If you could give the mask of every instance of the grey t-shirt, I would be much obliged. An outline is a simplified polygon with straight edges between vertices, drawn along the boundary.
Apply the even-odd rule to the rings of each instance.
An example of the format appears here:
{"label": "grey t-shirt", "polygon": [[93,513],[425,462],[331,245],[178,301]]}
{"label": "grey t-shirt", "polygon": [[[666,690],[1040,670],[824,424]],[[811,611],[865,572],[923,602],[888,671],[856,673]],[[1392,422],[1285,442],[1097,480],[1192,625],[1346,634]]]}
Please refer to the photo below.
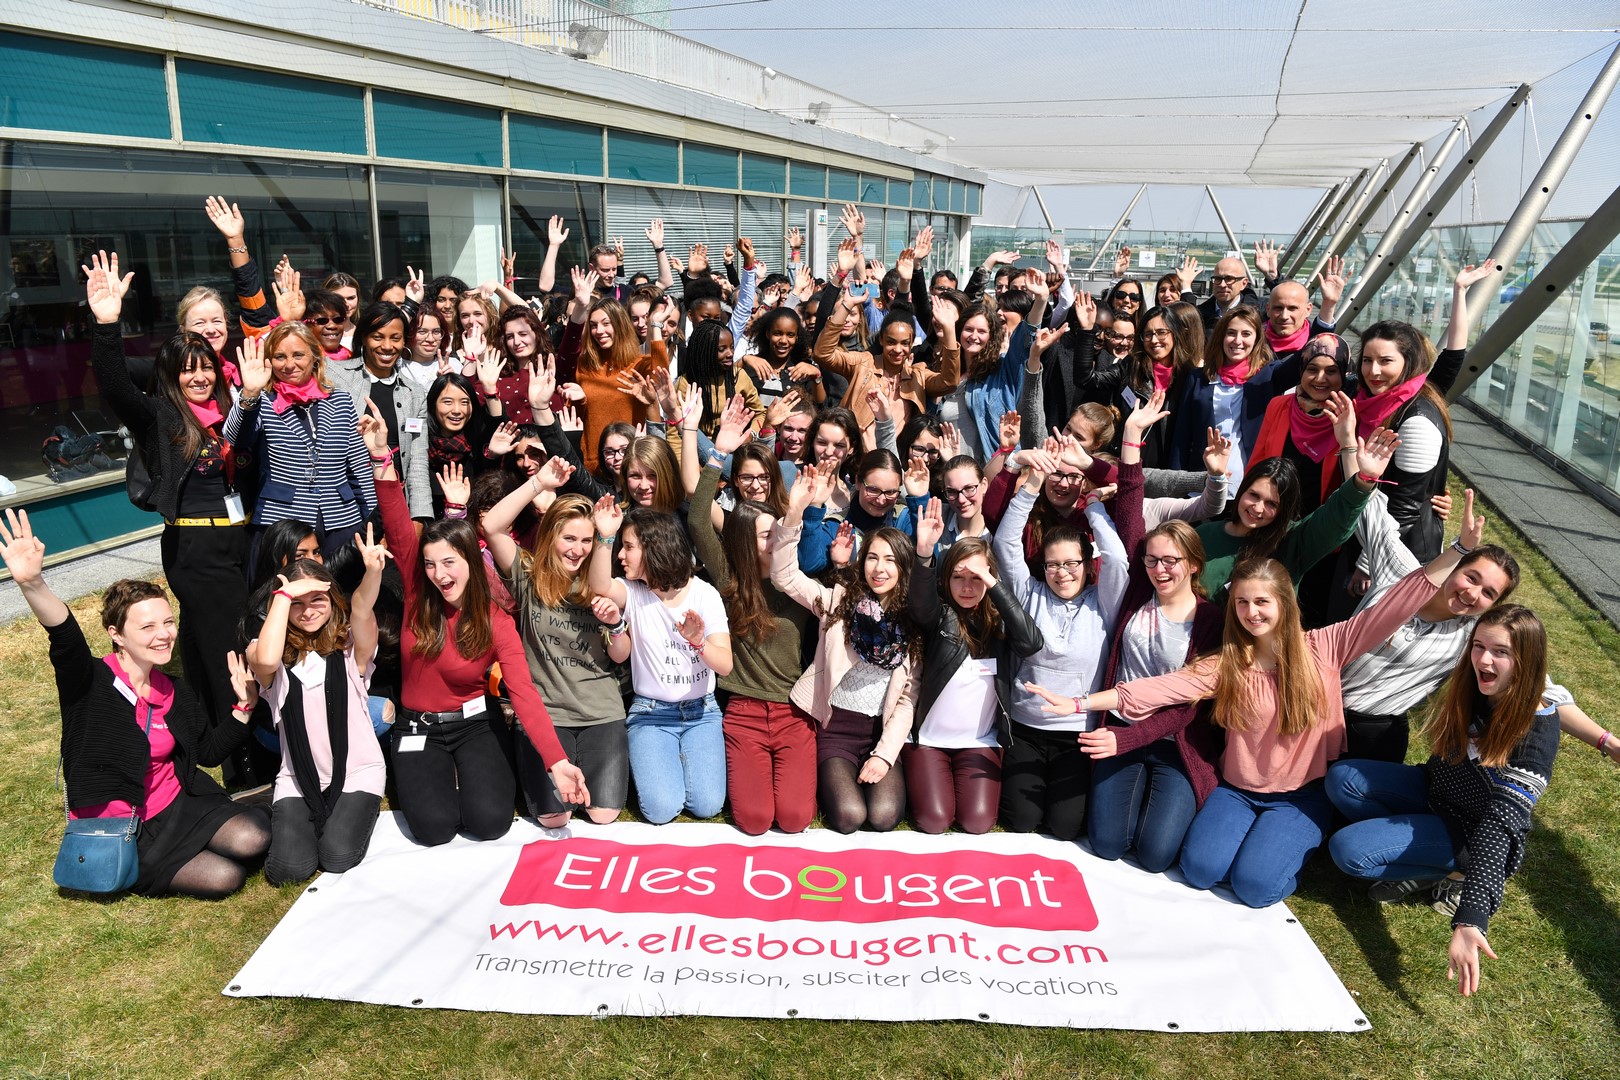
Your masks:
{"label": "grey t-shirt", "polygon": [[603,626],[588,607],[569,604],[544,606],[535,594],[520,557],[504,579],[517,603],[516,621],[523,637],[530,675],[557,727],[583,727],[625,719],[623,696],[628,683],[628,669],[608,658]]}
{"label": "grey t-shirt", "polygon": [[1153,599],[1133,614],[1124,627],[1121,640],[1121,651],[1116,682],[1126,682],[1180,671],[1186,664],[1193,621],[1175,622],[1163,617],[1157,598]]}

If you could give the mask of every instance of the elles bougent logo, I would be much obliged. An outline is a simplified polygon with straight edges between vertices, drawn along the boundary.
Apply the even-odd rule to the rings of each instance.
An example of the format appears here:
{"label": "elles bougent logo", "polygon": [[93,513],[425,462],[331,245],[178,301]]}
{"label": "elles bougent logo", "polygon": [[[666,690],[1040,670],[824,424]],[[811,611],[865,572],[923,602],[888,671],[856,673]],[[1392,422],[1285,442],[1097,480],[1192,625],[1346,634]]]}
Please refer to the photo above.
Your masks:
{"label": "elles bougent logo", "polygon": [[954,918],[987,926],[1059,931],[1092,931],[1099,922],[1080,870],[1071,863],[1033,855],[1008,855],[977,851],[918,853],[864,849],[834,852],[787,847],[644,845],[575,837],[564,842],[541,840],[525,846],[501,898],[502,905],[545,904],[572,909],[756,919],[864,923],[910,918]]}

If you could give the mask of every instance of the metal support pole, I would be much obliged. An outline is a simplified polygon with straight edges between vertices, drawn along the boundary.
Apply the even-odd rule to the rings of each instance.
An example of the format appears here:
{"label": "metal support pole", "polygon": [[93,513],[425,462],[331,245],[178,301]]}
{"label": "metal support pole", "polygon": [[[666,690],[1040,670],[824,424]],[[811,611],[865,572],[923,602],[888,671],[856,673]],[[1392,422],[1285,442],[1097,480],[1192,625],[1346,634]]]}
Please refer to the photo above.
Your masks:
{"label": "metal support pole", "polygon": [[1244,265],[1245,273],[1249,274],[1249,265],[1242,247],[1233,231],[1223,210],[1211,187],[1206,184],[1205,188],[1206,194],[1217,215],[1219,221],[1233,248],[1237,252],[1237,256]]}
{"label": "metal support pole", "polygon": [[1055,224],[1038,186],[1031,185],[1031,190],[1042,214],[1048,232],[1055,232],[1056,228]]}
{"label": "metal support pole", "polygon": [[1367,180],[1351,203],[1340,225],[1334,232],[1323,254],[1307,279],[1307,284],[1321,273],[1329,258],[1339,253],[1353,238],[1355,223],[1372,197],[1374,189],[1388,168],[1388,158],[1383,158],[1368,174]]}
{"label": "metal support pole", "polygon": [[1422,143],[1416,143],[1389,174],[1377,192],[1366,204],[1340,243],[1329,248],[1333,255],[1343,255],[1362,233],[1380,208],[1398,185],[1411,165],[1422,161]]}
{"label": "metal support pole", "polygon": [[1549,261],[1524,290],[1482,333],[1468,351],[1463,370],[1447,395],[1450,400],[1456,400],[1510,344],[1532,328],[1538,319],[1620,233],[1620,186],[1613,192]]}
{"label": "metal support pole", "polygon": [[1393,216],[1358,277],[1341,300],[1341,310],[1348,310],[1347,306],[1360,294],[1360,282],[1382,263],[1391,248],[1398,242],[1425,199],[1433,181],[1467,126],[1460,118],[1439,147],[1399,209]]}
{"label": "metal support pole", "polygon": [[1530,239],[1548,203],[1575,159],[1620,77],[1620,46],[1616,46],[1574,112],[1564,130],[1548,152],[1541,168],[1531,182],[1492,247],[1489,257],[1497,272],[1473,285],[1467,298],[1470,330],[1478,327],[1488,307],[1503,286],[1507,274]]}
{"label": "metal support pole", "polygon": [[1422,233],[1436,218],[1498,138],[1529,95],[1530,84],[1521,84],[1507,100],[1488,126],[1475,139],[1467,154],[1450,171],[1418,213],[1413,216],[1379,263],[1369,266],[1353,297],[1342,305],[1337,317],[1339,326],[1349,326],[1355,315],[1369,301],[1416,245]]}
{"label": "metal support pole", "polygon": [[1290,240],[1279,257],[1279,267],[1286,265],[1292,258],[1307,232],[1316,226],[1321,215],[1325,212],[1332,201],[1336,199],[1342,187],[1342,182],[1325,190],[1317,203],[1304,220],[1303,224]]}
{"label": "metal support pole", "polygon": [[1097,250],[1096,255],[1087,269],[1087,273],[1096,271],[1113,240],[1128,219],[1135,206],[1147,189],[1147,184],[1143,183],[1139,187]]}
{"label": "metal support pole", "polygon": [[1315,248],[1316,244],[1336,225],[1344,209],[1366,177],[1369,170],[1363,169],[1354,177],[1345,182],[1338,198],[1326,215],[1322,218],[1287,264],[1279,264],[1279,277],[1290,278],[1298,271],[1299,267]]}

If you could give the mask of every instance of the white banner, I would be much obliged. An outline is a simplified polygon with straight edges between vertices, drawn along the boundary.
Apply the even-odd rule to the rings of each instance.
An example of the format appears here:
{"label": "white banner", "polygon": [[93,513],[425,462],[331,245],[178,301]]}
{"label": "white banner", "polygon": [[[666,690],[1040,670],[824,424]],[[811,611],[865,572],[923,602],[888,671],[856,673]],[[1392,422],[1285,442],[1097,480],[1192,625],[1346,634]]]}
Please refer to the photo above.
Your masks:
{"label": "white banner", "polygon": [[880,1020],[970,1019],[1008,1024],[1177,1031],[1367,1030],[1369,1024],[1285,904],[1258,912],[1125,865],[1096,859],[1077,846],[1030,835],[839,834],[825,830],[750,838],[722,824],[576,826],[553,834],[519,820],[504,840],[421,848],[404,836],[395,815],[382,815],[366,862],[344,875],[322,875],[309,887],[225,990],[226,995],[318,997],[414,1007],[553,1014],[697,1015]]}

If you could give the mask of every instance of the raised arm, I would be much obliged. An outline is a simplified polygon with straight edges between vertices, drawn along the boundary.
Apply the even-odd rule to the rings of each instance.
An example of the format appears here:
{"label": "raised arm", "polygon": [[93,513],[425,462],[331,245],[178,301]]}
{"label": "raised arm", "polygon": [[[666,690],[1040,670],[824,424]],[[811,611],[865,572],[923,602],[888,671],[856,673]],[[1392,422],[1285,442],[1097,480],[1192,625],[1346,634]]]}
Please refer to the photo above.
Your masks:
{"label": "raised arm", "polygon": [[91,266],[80,266],[86,277],[86,302],[96,323],[91,352],[91,363],[103,396],[114,413],[139,438],[146,437],[155,423],[156,415],[152,400],[135,385],[129,374],[120,325],[122,303],[134,276],[132,272],[120,277],[118,256],[115,250],[110,254],[99,252],[92,255]]}
{"label": "raised arm", "polygon": [[588,584],[594,594],[605,596],[622,609],[626,607],[628,594],[624,580],[615,577],[613,571],[613,546],[625,516],[612,495],[604,495],[594,504],[592,516],[597,535],[588,570]]}
{"label": "raised arm", "polygon": [[662,218],[654,218],[644,231],[654,251],[658,269],[657,280],[660,288],[667,291],[673,287],[674,279],[671,264],[665,248],[665,228]]}
{"label": "raised arm", "polygon": [[[245,655],[247,663],[256,680],[263,686],[269,686],[282,664],[291,609],[294,602],[305,602],[317,595],[330,595],[331,582],[317,578],[302,578],[291,582],[285,575],[278,575],[277,587],[270,597],[265,618],[257,638],[249,644]],[[375,619],[370,618],[373,647],[375,643]],[[356,649],[357,662],[362,654]],[[351,608],[351,630],[354,612]]]}
{"label": "raised arm", "polygon": [[927,629],[937,628],[943,617],[943,606],[939,593],[937,573],[934,565],[936,548],[944,530],[942,502],[935,498],[928,498],[917,521],[915,547],[917,558],[914,566],[909,603],[911,617],[918,626]]}
{"label": "raised arm", "polygon": [[564,225],[564,219],[560,216],[554,215],[549,218],[547,234],[547,246],[537,284],[540,294],[550,294],[555,287],[556,279],[556,266],[562,245],[568,237],[569,231]]}
{"label": "raised arm", "polygon": [[771,548],[770,579],[776,588],[819,616],[830,611],[835,590],[820,585],[808,577],[799,565],[798,550],[802,529],[804,511],[816,497],[824,498],[834,475],[822,476],[815,465],[805,465],[800,469],[788,494],[787,511],[771,530]]}
{"label": "raised arm", "polygon": [[1473,285],[1498,271],[1498,266],[1489,260],[1479,265],[1464,265],[1457,273],[1454,280],[1452,309],[1447,328],[1444,348],[1450,350],[1464,350],[1468,347],[1469,315],[1467,307],[1467,292]]}
{"label": "raised arm", "polygon": [[4,510],[5,522],[0,525],[0,555],[36,619],[48,629],[72,620],[70,609],[50,590],[42,575],[45,546],[34,534],[25,510],[8,508]]}

